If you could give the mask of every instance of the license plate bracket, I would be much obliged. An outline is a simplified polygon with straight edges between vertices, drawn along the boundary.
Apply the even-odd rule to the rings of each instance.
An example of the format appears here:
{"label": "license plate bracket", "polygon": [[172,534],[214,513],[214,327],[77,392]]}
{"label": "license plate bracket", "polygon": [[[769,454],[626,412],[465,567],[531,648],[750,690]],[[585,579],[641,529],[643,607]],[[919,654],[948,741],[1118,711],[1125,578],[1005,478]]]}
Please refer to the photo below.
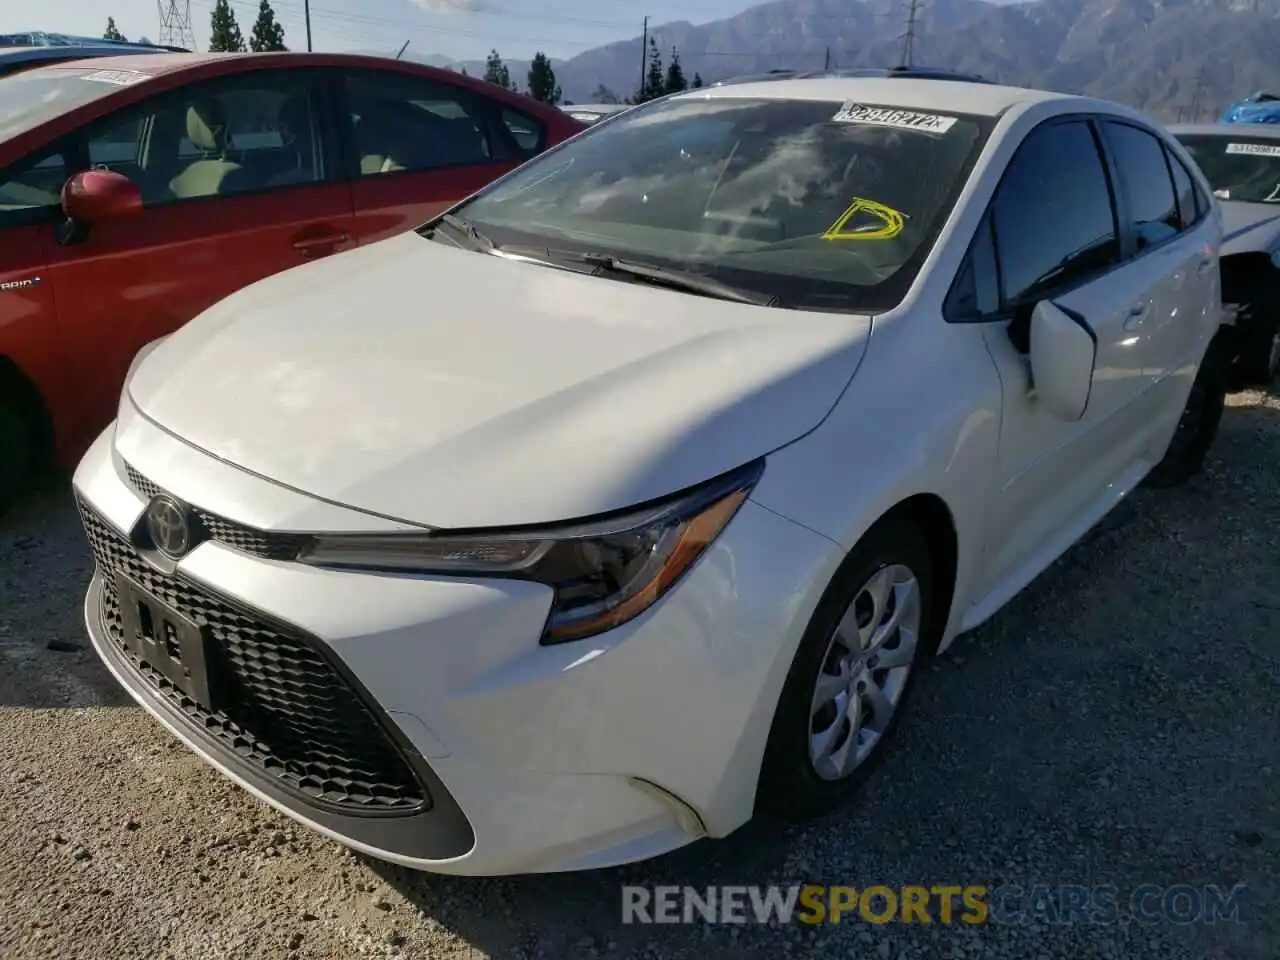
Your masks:
{"label": "license plate bracket", "polygon": [[215,710],[214,686],[211,682],[207,631],[193,620],[185,616],[141,586],[118,572],[115,579],[122,621],[122,641],[124,646],[172,684],[178,690],[207,710]]}

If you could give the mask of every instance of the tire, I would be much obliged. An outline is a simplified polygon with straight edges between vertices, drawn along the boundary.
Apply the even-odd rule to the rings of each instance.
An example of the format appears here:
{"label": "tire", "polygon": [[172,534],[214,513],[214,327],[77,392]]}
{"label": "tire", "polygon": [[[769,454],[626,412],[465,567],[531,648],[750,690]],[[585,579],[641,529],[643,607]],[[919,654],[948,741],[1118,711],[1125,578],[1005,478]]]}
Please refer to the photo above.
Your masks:
{"label": "tire", "polygon": [[[757,794],[757,809],[768,816],[791,821],[805,820],[828,811],[854,792],[874,768],[892,735],[922,662],[936,651],[939,632],[934,622],[936,609],[931,551],[918,525],[906,519],[889,517],[872,528],[847,557],[824,594],[802,638],[782,691],[766,747]],[[842,643],[836,632],[848,612],[854,621],[865,621],[871,595],[866,588],[880,577],[902,576],[904,570],[914,577],[914,602],[905,586],[892,590],[895,605],[883,608],[891,620],[895,611],[902,614],[901,623],[916,620],[914,650],[903,672],[901,667],[864,672],[860,667],[835,669],[835,661]],[[876,679],[894,700],[887,717],[866,712],[866,702],[858,696],[864,718],[880,730],[864,743],[851,729],[848,714],[837,724],[832,722],[839,700],[829,701],[817,689],[821,674],[826,677],[824,691],[846,683],[851,690],[856,678]],[[847,744],[853,765],[841,768],[815,749],[815,730],[829,734],[831,744]],[[898,654],[909,641],[908,631],[902,630],[885,636],[881,654]],[[843,631],[856,636],[863,630]]]}
{"label": "tire", "polygon": [[1164,489],[1184,483],[1200,471],[1205,457],[1217,434],[1223,412],[1227,390],[1226,372],[1220,349],[1216,340],[1210,346],[1202,362],[1191,390],[1181,419],[1164,457],[1148,475],[1144,483],[1151,488]]}
{"label": "tire", "polygon": [[1269,386],[1280,371],[1280,322],[1252,330],[1241,337],[1241,347],[1237,362],[1243,386]]}
{"label": "tire", "polygon": [[0,514],[5,511],[25,487],[31,475],[35,460],[35,436],[27,419],[18,405],[7,397],[0,395]]}

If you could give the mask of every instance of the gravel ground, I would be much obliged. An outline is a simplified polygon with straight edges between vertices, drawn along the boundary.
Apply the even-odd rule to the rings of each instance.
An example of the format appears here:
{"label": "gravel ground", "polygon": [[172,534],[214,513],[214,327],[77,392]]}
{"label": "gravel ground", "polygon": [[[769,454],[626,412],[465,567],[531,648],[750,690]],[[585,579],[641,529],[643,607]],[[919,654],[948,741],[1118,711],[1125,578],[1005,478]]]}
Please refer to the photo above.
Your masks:
{"label": "gravel ground", "polygon": [[[1176,492],[1141,493],[984,628],[960,640],[951,655],[925,673],[887,761],[849,808],[804,828],[748,827],[727,841],[698,844],[656,862],[593,874],[482,881],[415,875],[366,860],[290,824],[205,767],[125,699],[86,646],[79,617],[90,560],[64,489],[34,496],[0,522],[0,956],[7,958],[181,958],[526,957],[778,957],[782,951],[850,958],[1273,958],[1280,950],[1280,398],[1255,393],[1234,396],[1205,475]],[[1140,884],[1248,885],[1242,924],[1071,923],[873,926],[858,920],[826,927],[635,926],[620,923],[621,884],[803,884],[1117,885],[1122,905]]]}

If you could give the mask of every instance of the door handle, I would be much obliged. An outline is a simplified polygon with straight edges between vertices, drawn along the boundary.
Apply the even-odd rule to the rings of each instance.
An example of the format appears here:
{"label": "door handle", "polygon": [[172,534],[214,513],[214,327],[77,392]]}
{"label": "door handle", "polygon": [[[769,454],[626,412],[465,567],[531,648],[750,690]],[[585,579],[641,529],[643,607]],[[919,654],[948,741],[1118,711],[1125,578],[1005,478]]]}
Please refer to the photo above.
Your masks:
{"label": "door handle", "polygon": [[1208,271],[1213,266],[1214,260],[1206,258],[1201,260],[1197,265],[1196,270],[1197,275],[1202,275]]}
{"label": "door handle", "polygon": [[292,245],[294,249],[304,253],[313,253],[325,248],[333,248],[348,241],[350,235],[344,231],[337,231],[327,233],[301,236],[294,239]]}
{"label": "door handle", "polygon": [[1149,304],[1145,303],[1132,307],[1128,313],[1124,326],[1125,331],[1132,331],[1141,327],[1147,318],[1149,311]]}

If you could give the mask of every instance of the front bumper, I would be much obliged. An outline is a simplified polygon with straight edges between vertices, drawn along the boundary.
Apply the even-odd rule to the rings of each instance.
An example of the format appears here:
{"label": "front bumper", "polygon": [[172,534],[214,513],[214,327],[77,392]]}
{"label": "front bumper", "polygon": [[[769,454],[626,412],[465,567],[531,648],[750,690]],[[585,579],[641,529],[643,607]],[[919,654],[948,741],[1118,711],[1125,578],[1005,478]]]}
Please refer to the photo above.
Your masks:
{"label": "front bumper", "polygon": [[[748,820],[773,708],[810,610],[842,554],[834,544],[749,502],[686,579],[649,613],[601,638],[553,647],[537,645],[551,593],[540,585],[333,572],[257,556],[223,542],[203,542],[165,576],[247,618],[228,627],[201,605],[198,616],[228,630],[218,641],[242,658],[258,655],[244,645],[245,630],[290,637],[334,673],[323,681],[348,692],[379,728],[368,755],[320,761],[367,767],[389,749],[407,766],[426,799],[419,808],[369,812],[326,806],[254,754],[254,736],[271,741],[272,730],[242,730],[249,747],[172,695],[122,648],[103,613],[114,570],[126,561],[96,547],[101,567],[86,596],[86,623],[95,647],[110,670],[141,705],[213,766],[277,809],[332,838],[381,859],[436,872],[485,875],[593,868],[652,857],[704,835],[723,836]],[[117,443],[134,471],[205,510],[244,524],[255,519],[253,504],[282,504],[282,489],[217,462],[136,419]],[[89,451],[76,474],[75,491],[97,536],[127,544],[147,503],[107,432]],[[314,511],[316,502],[290,491],[293,517]],[[353,515],[336,527],[365,525],[368,515]],[[295,676],[278,676],[285,700]]]}

